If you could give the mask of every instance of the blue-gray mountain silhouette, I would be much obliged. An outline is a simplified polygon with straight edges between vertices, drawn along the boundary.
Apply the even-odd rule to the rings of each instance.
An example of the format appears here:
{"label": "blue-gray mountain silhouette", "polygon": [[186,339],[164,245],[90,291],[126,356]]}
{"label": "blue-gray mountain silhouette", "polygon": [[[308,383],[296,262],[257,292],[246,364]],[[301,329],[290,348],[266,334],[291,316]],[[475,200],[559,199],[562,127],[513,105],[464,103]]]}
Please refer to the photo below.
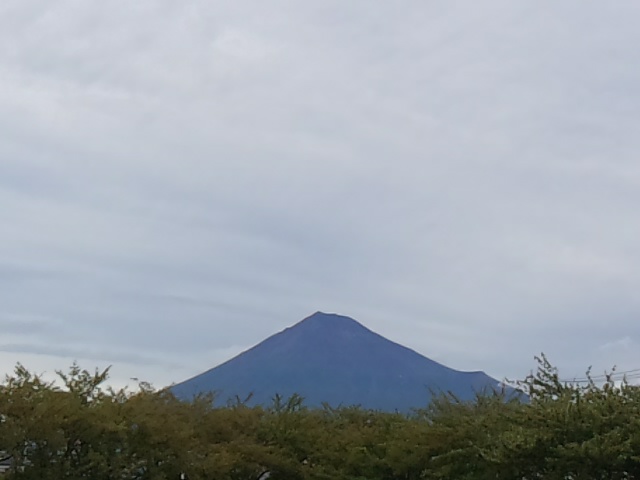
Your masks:
{"label": "blue-gray mountain silhouette", "polygon": [[297,392],[304,397],[306,406],[320,406],[324,401],[333,406],[359,405],[365,408],[387,411],[405,411],[427,406],[432,392],[451,392],[461,399],[473,399],[475,393],[498,388],[499,382],[480,371],[464,372],[453,370],[373,332],[349,317],[319,312],[276,334],[221,365],[173,387],[173,391],[179,398],[190,399],[199,393],[215,392],[218,405],[238,396],[242,399],[252,394],[249,404],[270,405],[276,393],[286,398]]}

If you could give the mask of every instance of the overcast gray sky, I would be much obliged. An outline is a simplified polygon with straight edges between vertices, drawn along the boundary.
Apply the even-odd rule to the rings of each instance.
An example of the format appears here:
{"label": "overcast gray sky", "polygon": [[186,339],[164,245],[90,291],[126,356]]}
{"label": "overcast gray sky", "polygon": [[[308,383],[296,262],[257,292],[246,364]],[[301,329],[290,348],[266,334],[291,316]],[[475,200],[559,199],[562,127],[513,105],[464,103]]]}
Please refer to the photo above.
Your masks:
{"label": "overcast gray sky", "polygon": [[17,361],[41,372],[65,367],[76,358],[84,367],[113,365],[114,383],[136,376],[162,386],[208,369],[317,310],[347,314],[387,337],[454,368],[485,371],[496,377],[521,378],[534,366],[533,355],[545,351],[567,376],[581,376],[586,368],[640,369],[640,29],[639,1],[429,1],[153,0],[90,2],[83,0],[2,0],[0,8],[0,371],[9,372]]}

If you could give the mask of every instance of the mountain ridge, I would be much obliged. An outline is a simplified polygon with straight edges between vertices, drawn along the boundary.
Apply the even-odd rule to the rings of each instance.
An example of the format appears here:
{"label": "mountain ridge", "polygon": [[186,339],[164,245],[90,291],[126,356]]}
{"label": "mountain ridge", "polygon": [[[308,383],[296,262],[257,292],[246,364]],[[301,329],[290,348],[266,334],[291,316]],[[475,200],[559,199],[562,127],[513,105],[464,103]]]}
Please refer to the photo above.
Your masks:
{"label": "mountain ridge", "polygon": [[479,391],[497,387],[499,382],[480,371],[458,371],[437,362],[409,348],[383,337],[352,318],[334,313],[316,312],[293,325],[268,337],[263,341],[221,364],[172,387],[172,391],[180,398],[188,399],[200,393],[217,392],[217,398],[223,402],[236,396],[246,398],[252,395],[249,404],[269,404],[276,393],[286,397],[296,393],[304,397],[308,406],[319,406],[326,402],[333,406],[359,405],[365,408],[390,411],[405,411],[426,406],[431,396],[430,390],[446,392],[450,391],[461,399],[470,399]]}

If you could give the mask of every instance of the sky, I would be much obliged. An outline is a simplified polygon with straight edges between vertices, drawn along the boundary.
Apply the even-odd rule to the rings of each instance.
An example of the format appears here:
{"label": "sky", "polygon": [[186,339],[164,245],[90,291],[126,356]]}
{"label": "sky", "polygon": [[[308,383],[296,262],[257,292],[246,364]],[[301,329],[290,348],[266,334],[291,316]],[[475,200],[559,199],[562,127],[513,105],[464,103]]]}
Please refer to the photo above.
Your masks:
{"label": "sky", "polygon": [[580,377],[591,364],[596,374],[617,365],[619,371],[640,368],[640,91],[640,5],[637,1],[407,0],[403,2],[255,0],[153,0],[90,2],[80,0],[3,0],[0,4],[0,375],[11,372],[16,362],[45,375],[76,362],[90,370],[111,365],[112,384],[125,385],[137,377],[161,387],[201,373],[318,310],[349,315],[375,331],[455,369],[484,371],[497,378],[522,378],[535,368],[534,356],[544,351],[565,377]]}

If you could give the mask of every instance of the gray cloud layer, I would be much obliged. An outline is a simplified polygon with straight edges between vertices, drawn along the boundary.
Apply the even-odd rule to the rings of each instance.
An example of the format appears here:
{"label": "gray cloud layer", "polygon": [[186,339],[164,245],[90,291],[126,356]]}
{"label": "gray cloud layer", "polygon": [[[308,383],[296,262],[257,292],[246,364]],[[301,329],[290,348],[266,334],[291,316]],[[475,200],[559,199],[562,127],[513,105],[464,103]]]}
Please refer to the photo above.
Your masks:
{"label": "gray cloud layer", "polygon": [[75,1],[6,0],[0,7],[0,317],[4,369],[39,352],[58,368],[71,358],[122,363],[123,377],[148,375],[160,384],[183,379],[319,309],[350,314],[388,337],[459,369],[483,369],[496,376],[522,377],[532,367],[532,355],[544,350],[571,375],[581,375],[586,366],[638,368],[640,261],[640,164],[636,159],[640,113],[640,6],[636,3],[471,1],[382,3],[363,2],[292,2],[116,1],[99,4]]}

